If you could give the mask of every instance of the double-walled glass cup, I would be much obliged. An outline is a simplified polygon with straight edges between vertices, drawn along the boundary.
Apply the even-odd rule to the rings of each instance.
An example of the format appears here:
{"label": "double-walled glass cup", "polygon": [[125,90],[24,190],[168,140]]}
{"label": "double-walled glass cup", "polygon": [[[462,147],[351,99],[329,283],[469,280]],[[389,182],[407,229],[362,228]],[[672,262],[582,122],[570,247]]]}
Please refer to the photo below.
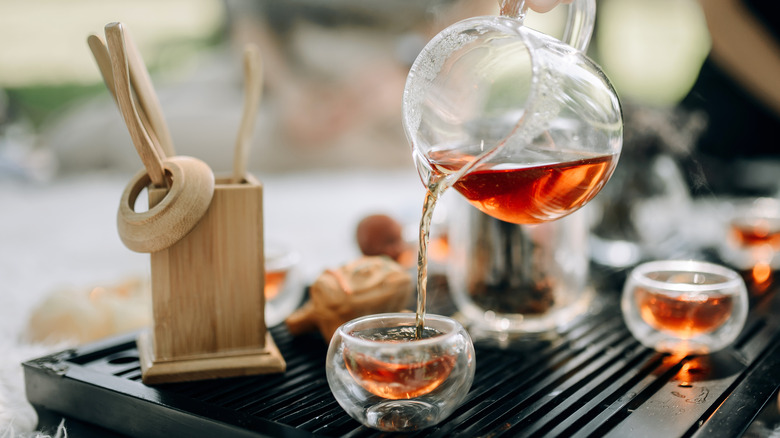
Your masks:
{"label": "double-walled glass cup", "polygon": [[419,430],[439,423],[451,414],[464,400],[472,384],[475,370],[475,355],[471,339],[461,324],[450,318],[437,315],[427,315],[425,319],[425,333],[422,339],[414,339],[415,313],[392,313],[366,316],[350,321],[338,328],[331,340],[327,356],[326,367],[327,380],[336,400],[349,415],[366,426],[381,430],[394,432]]}
{"label": "double-walled glass cup", "polygon": [[780,269],[780,199],[774,198],[757,198],[735,201],[732,206],[733,210],[729,217],[726,225],[728,236],[723,242],[720,249],[720,256],[731,265],[741,269],[751,269],[758,265],[765,265],[767,269]]}
{"label": "double-walled glass cup", "polygon": [[266,242],[265,253],[265,286],[264,290],[265,300],[265,321],[267,326],[271,327],[281,323],[298,308],[304,297],[305,288],[300,270],[300,254],[281,243],[273,242]]}
{"label": "double-walled glass cup", "polygon": [[742,277],[736,272],[723,266],[701,261],[670,260],[644,263],[636,267],[629,276],[624,286],[621,304],[624,318],[629,329],[636,338],[645,345],[659,351],[684,354],[709,354],[725,348],[735,340],[744,326],[748,310],[747,290]]}

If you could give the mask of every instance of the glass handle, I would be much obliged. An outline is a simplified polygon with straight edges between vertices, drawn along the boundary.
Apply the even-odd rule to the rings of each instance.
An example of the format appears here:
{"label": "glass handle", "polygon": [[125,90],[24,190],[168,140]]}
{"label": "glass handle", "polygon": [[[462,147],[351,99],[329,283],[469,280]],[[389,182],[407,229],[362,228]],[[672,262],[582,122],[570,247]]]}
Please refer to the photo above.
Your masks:
{"label": "glass handle", "polygon": [[526,9],[525,0],[498,0],[499,6],[499,12],[501,16],[519,19],[522,21],[525,15]]}
{"label": "glass handle", "polygon": [[562,40],[567,44],[582,52],[586,52],[594,29],[596,14],[596,0],[575,0],[570,4],[567,21]]}

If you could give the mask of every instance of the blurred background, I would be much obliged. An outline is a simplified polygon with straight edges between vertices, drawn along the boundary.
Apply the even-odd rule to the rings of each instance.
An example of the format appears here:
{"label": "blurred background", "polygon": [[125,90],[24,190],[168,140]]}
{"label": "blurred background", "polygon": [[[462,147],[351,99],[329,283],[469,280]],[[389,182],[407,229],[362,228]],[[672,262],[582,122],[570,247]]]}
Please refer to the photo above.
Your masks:
{"label": "blurred background", "polygon": [[[410,166],[409,149],[400,125],[401,94],[407,69],[424,43],[440,29],[465,16],[497,13],[496,0],[292,1],[205,0],[117,1],[78,0],[65,4],[52,0],[4,0],[0,5],[0,176],[44,181],[60,174],[110,168],[135,170],[141,166],[84,40],[89,33],[98,32],[110,21],[123,21],[130,29],[151,72],[178,149],[183,153],[202,158],[218,171],[229,169],[230,151],[240,119],[242,93],[241,46],[248,41],[259,45],[264,58],[265,92],[250,168],[267,173],[306,169]],[[597,27],[589,53],[613,81],[626,110],[626,150],[640,149],[632,135],[664,137],[661,143],[683,168],[686,182],[695,194],[738,191],[769,192],[777,189],[777,152],[768,130],[777,123],[778,85],[760,83],[779,64],[776,21],[771,8],[758,1],[716,0],[700,4],[694,0],[599,0]],[[561,23],[558,11],[531,18],[529,24],[554,35]]]}
{"label": "blurred background", "polygon": [[[397,0],[393,2],[296,0],[288,1],[209,0],[117,1],[78,0],[65,4],[52,0],[4,0],[0,5],[0,176],[46,180],[60,174],[112,168],[135,170],[141,167],[120,117],[109,98],[85,41],[89,33],[101,33],[106,22],[123,21],[132,33],[150,70],[179,152],[203,158],[217,170],[228,170],[240,116],[243,86],[240,53],[244,42],[258,43],[264,59],[265,95],[256,133],[251,169],[266,172],[322,168],[410,166],[409,149],[400,125],[401,94],[407,70],[422,45],[441,28],[466,16],[497,13],[495,0]],[[704,13],[694,0],[601,0],[591,56],[604,67],[627,107],[626,131],[632,131],[630,115],[635,106],[665,113],[678,106],[692,89],[711,46]],[[554,34],[561,20],[556,11],[530,20],[544,30]]]}
{"label": "blurred background", "polygon": [[[67,4],[52,0],[5,0],[0,3],[0,177],[46,181],[57,175],[101,169],[136,170],[140,165],[118,113],[113,107],[85,41],[88,33],[101,33],[106,22],[121,21],[129,27],[151,72],[178,150],[202,158],[218,171],[230,168],[230,150],[240,119],[242,93],[241,46],[248,41],[259,45],[264,58],[265,94],[254,140],[251,169],[267,173],[306,169],[410,167],[409,149],[400,125],[401,92],[409,66],[424,43],[441,28],[467,16],[497,13],[496,0],[292,1],[207,0],[119,1],[76,0]],[[612,79],[626,109],[626,150],[650,148],[633,145],[634,135],[663,137],[661,143],[682,167],[687,184],[695,194],[742,191],[767,193],[777,189],[777,151],[769,131],[777,124],[780,98],[776,81],[778,64],[777,19],[770,5],[751,0],[716,0],[700,4],[694,0],[599,0],[597,27],[589,53]],[[558,10],[530,18],[529,25],[555,35],[562,21]]]}

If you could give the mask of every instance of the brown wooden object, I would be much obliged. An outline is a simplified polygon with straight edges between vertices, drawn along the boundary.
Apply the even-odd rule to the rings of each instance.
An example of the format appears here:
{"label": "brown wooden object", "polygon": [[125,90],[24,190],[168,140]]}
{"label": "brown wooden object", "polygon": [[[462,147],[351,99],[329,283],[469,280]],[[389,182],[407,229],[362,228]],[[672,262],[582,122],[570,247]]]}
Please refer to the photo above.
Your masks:
{"label": "brown wooden object", "polygon": [[364,315],[401,311],[406,308],[413,290],[412,277],[402,266],[385,256],[364,256],[336,269],[329,269],[322,273],[310,287],[310,300],[288,317],[285,322],[290,332],[295,335],[318,329],[328,343],[339,326],[348,321]]}
{"label": "brown wooden object", "polygon": [[[106,82],[115,97],[134,144],[145,168],[133,178],[123,193],[117,216],[118,231],[123,242],[131,250],[151,253],[153,327],[138,338],[138,345],[143,382],[152,384],[285,371],[286,364],[266,328],[264,316],[263,192],[261,183],[244,172],[236,177],[217,180],[206,163],[191,157],[171,156],[173,149],[156,97],[139,53],[125,35],[122,23],[110,23],[105,27],[107,47],[98,36],[91,36],[88,41]],[[145,212],[135,212],[136,199],[145,187],[148,193],[149,209]]]}
{"label": "brown wooden object", "polygon": [[[156,383],[204,379],[284,371],[287,365],[266,329],[264,318],[264,275],[262,185],[250,175],[241,184],[230,183],[229,178],[217,179],[210,207],[196,227],[182,239],[166,249],[151,253],[154,327],[138,339],[144,383]],[[150,206],[155,205],[166,193],[164,189],[150,189]]]}

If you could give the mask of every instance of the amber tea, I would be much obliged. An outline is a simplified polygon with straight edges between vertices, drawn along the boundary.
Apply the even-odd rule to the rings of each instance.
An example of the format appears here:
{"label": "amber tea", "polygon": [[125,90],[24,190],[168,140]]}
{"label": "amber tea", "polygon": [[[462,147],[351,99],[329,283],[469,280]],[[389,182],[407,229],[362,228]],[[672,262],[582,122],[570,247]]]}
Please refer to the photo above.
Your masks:
{"label": "amber tea", "polygon": [[761,245],[767,245],[776,250],[780,250],[780,218],[740,218],[732,221],[731,226],[731,233],[738,246],[747,247],[753,247]]}
{"label": "amber tea", "polygon": [[683,295],[674,296],[639,287],[634,290],[642,319],[654,328],[672,332],[682,338],[688,338],[717,329],[730,317],[733,307],[733,297],[726,295],[697,295],[693,296]]}
{"label": "amber tea", "polygon": [[[363,353],[354,353],[345,347],[343,354],[346,368],[358,384],[373,394],[388,399],[411,399],[428,393],[436,389],[450,375],[455,363],[456,357],[434,349],[426,352],[424,357],[410,352],[408,357],[396,357],[394,362],[387,362]],[[405,327],[377,328],[350,333],[355,337],[368,340],[392,343],[398,343],[414,341],[416,337],[416,327],[409,326]],[[440,336],[442,333],[434,329],[424,328],[422,339]]]}
{"label": "amber tea", "polygon": [[632,270],[624,287],[621,303],[624,319],[631,333],[642,343],[659,351],[687,354],[708,354],[724,348],[735,340],[743,328],[747,315],[748,303],[746,286],[741,276],[736,272],[723,266],[706,262],[686,260],[644,262]]}
{"label": "amber tea", "polygon": [[[474,206],[485,213],[498,219],[517,224],[531,224],[555,220],[567,215],[580,208],[594,197],[606,183],[615,168],[617,161],[616,155],[587,156],[577,155],[557,157],[563,161],[550,163],[530,165],[508,164],[497,165],[488,163],[480,165],[456,181],[452,186]],[[470,155],[459,155],[449,151],[445,154],[434,152],[430,155],[437,172],[449,173],[458,169],[462,163],[477,158]]]}

